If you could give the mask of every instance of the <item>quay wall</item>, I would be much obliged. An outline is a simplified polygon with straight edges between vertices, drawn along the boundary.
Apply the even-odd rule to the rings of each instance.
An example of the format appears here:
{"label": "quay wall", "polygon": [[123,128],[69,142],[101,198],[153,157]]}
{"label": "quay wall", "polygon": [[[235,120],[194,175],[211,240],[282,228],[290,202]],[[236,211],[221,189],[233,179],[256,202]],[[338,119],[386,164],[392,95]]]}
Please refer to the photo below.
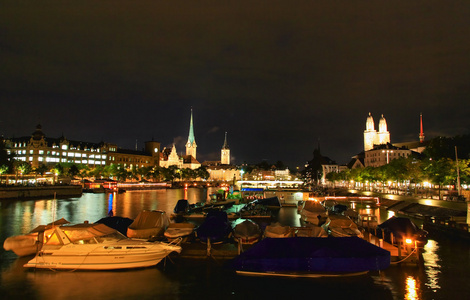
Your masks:
{"label": "quay wall", "polygon": [[0,188],[0,200],[12,199],[21,200],[43,198],[51,198],[78,197],[82,195],[82,186],[78,185],[71,185],[67,186],[52,186],[30,187],[4,187]]}

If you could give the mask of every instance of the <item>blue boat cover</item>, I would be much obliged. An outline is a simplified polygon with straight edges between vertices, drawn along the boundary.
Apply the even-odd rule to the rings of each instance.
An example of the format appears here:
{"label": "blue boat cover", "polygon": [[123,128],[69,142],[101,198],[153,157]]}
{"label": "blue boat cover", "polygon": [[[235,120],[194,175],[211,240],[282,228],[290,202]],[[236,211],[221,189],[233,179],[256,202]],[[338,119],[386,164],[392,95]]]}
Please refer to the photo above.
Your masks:
{"label": "blue boat cover", "polygon": [[196,230],[196,234],[199,239],[203,242],[207,242],[208,239],[213,243],[223,241],[231,233],[232,229],[226,212],[218,210],[212,210],[208,212],[206,217],[204,221]]}
{"label": "blue boat cover", "polygon": [[357,237],[331,237],[327,238],[307,237],[294,237],[292,238],[266,238],[256,244],[251,248],[237,256],[231,263],[231,267],[237,271],[268,273],[319,273],[326,274],[353,273],[376,270],[383,270],[390,266],[390,252]]}

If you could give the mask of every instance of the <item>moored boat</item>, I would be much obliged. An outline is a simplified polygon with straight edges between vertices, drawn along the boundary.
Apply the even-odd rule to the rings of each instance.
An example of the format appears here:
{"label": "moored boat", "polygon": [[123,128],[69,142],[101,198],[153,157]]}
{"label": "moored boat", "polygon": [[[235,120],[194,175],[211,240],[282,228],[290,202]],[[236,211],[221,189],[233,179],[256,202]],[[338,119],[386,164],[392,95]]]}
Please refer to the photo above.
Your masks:
{"label": "moored boat", "polygon": [[195,225],[192,223],[186,222],[182,222],[180,223],[170,223],[165,232],[164,231],[164,235],[170,242],[175,240],[181,238],[182,242],[186,242],[190,236],[194,233]]}
{"label": "moored boat", "polygon": [[238,243],[245,244],[253,244],[259,241],[262,235],[262,232],[258,224],[249,219],[240,219],[235,221],[233,225],[233,237]]}
{"label": "moored boat", "polygon": [[201,242],[206,243],[221,243],[225,241],[232,233],[232,229],[226,212],[218,210],[212,210],[207,213],[203,223],[197,228],[195,232],[197,237]]}
{"label": "moored boat", "polygon": [[323,224],[326,220],[327,216],[327,212],[325,208],[319,203],[315,201],[310,200],[308,201],[304,201],[303,204],[302,208],[300,212],[301,218],[304,221],[315,225],[319,225]]}
{"label": "moored boat", "polygon": [[318,226],[311,224],[305,224],[307,225],[301,227],[297,227],[294,229],[295,235],[295,236],[300,237],[324,237],[322,238],[328,237],[328,233],[320,226]]}
{"label": "moored boat", "polygon": [[310,277],[333,276],[340,276],[364,274],[370,271],[386,269],[390,264],[390,252],[369,243],[357,237],[347,238],[325,238],[296,237],[280,239],[268,238],[262,240],[235,258],[231,263],[231,267],[240,275],[269,276]]}
{"label": "moored boat", "polygon": [[129,238],[152,239],[162,237],[170,222],[168,217],[164,211],[154,210],[150,211],[144,210],[137,216],[132,224],[128,226],[127,235]]}
{"label": "moored boat", "polygon": [[264,233],[264,237],[267,238],[282,238],[293,237],[293,232],[292,227],[288,226],[284,226],[282,225],[278,222],[266,226]]}
{"label": "moored boat", "polygon": [[357,225],[349,218],[345,216],[339,215],[329,215],[326,222],[322,226],[331,236],[336,237],[351,237],[355,236],[359,237],[363,237],[363,233],[359,230]]}
{"label": "moored boat", "polygon": [[50,236],[36,256],[23,266],[33,268],[60,269],[95,270],[107,270],[149,267],[157,264],[168,255],[172,252],[181,253],[181,247],[177,245],[159,242],[149,242],[138,240],[129,239],[117,231],[103,224],[89,224],[85,223],[69,226],[59,226],[54,228]]}

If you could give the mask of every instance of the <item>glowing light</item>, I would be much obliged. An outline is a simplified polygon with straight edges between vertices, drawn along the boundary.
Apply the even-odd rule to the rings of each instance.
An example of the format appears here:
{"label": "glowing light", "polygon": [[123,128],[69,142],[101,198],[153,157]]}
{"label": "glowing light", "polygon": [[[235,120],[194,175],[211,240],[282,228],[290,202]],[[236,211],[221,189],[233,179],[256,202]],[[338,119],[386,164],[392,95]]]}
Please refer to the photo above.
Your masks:
{"label": "glowing light", "polygon": [[406,244],[412,244],[413,243],[412,239],[407,239],[405,240]]}

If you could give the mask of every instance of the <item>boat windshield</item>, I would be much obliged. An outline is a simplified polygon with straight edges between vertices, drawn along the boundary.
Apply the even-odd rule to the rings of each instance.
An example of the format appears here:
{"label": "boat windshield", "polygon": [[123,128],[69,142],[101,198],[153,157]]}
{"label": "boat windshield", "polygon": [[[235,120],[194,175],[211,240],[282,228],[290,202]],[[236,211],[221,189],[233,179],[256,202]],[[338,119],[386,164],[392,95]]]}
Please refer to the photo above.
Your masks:
{"label": "boat windshield", "polygon": [[128,238],[119,232],[115,232],[110,234],[95,237],[98,243],[102,243],[113,242],[120,240],[126,239]]}

